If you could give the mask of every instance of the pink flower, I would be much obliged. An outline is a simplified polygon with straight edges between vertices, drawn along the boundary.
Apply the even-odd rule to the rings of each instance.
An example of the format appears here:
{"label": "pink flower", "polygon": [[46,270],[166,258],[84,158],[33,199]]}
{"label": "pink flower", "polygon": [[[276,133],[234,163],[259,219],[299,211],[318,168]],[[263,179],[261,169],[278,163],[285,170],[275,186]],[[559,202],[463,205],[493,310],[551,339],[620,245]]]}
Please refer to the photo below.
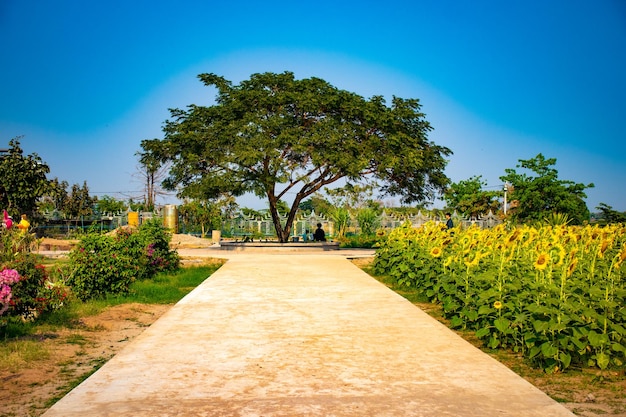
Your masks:
{"label": "pink flower", "polygon": [[19,274],[16,270],[6,268],[1,271],[0,272],[0,284],[10,284],[17,283],[20,279],[21,278]]}

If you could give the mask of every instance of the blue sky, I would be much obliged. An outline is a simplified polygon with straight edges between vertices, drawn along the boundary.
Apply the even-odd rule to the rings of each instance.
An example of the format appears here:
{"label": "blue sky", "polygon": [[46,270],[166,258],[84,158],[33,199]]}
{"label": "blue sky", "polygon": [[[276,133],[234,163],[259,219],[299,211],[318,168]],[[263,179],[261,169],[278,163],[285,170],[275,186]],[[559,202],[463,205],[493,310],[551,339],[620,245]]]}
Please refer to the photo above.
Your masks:
{"label": "blue sky", "polygon": [[[259,72],[292,70],[298,78],[314,76],[366,97],[378,94],[420,99],[427,117],[435,129],[429,139],[453,150],[446,173],[454,182],[481,174],[490,187],[499,188],[504,170],[540,153],[556,159],[560,178],[596,186],[588,191],[587,203],[592,212],[601,201],[622,212],[626,209],[626,3],[622,0],[430,1],[369,1],[265,2],[158,1],[0,0],[0,148],[19,135],[25,152],[37,152],[51,168],[51,175],[72,184],[86,181],[93,194],[121,197],[140,194],[141,182],[132,175],[137,172],[136,152],[142,139],[162,138],[161,128],[170,108],[211,104],[215,93],[196,80],[199,73],[212,72],[237,82]],[[266,203],[242,200],[243,205],[261,209]]]}

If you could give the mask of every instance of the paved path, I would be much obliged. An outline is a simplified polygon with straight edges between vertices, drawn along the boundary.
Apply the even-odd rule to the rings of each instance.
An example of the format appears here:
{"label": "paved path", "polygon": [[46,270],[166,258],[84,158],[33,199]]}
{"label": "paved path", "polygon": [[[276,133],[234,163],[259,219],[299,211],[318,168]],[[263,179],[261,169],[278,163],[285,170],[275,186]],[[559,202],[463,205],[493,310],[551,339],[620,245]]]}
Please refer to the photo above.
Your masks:
{"label": "paved path", "polygon": [[354,266],[340,254],[225,254],[230,261],[182,300],[94,374],[45,413],[45,417],[98,416],[404,416],[525,416],[574,416],[569,411],[499,363],[460,338],[444,326]]}

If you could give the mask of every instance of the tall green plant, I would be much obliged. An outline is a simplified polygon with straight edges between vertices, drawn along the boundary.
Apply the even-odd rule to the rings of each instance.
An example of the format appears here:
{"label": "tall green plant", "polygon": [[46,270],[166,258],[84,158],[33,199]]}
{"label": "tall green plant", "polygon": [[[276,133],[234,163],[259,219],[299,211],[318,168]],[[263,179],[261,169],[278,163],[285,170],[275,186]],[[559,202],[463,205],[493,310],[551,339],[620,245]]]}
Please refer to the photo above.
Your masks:
{"label": "tall green plant", "polygon": [[360,228],[362,234],[369,235],[374,234],[376,230],[380,225],[380,218],[379,213],[375,210],[369,207],[365,207],[358,210],[356,214],[356,218]]}
{"label": "tall green plant", "polygon": [[351,221],[350,213],[348,209],[344,207],[332,207],[329,211],[329,215],[331,219],[335,222],[335,227],[337,238],[341,239],[341,238],[345,237],[347,230],[350,225]]}

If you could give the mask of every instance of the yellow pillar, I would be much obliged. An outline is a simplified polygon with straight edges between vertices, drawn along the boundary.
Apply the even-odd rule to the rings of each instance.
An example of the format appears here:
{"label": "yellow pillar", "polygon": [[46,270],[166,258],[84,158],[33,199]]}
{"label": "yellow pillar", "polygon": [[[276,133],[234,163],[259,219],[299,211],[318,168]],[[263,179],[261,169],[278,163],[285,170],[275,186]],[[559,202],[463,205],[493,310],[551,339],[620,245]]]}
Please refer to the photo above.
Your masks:
{"label": "yellow pillar", "polygon": [[164,210],[163,219],[163,223],[164,227],[168,228],[173,233],[178,233],[178,220],[177,205],[165,205]]}
{"label": "yellow pillar", "polygon": [[131,226],[138,227],[139,225],[139,213],[137,212],[128,212],[128,225]]}

